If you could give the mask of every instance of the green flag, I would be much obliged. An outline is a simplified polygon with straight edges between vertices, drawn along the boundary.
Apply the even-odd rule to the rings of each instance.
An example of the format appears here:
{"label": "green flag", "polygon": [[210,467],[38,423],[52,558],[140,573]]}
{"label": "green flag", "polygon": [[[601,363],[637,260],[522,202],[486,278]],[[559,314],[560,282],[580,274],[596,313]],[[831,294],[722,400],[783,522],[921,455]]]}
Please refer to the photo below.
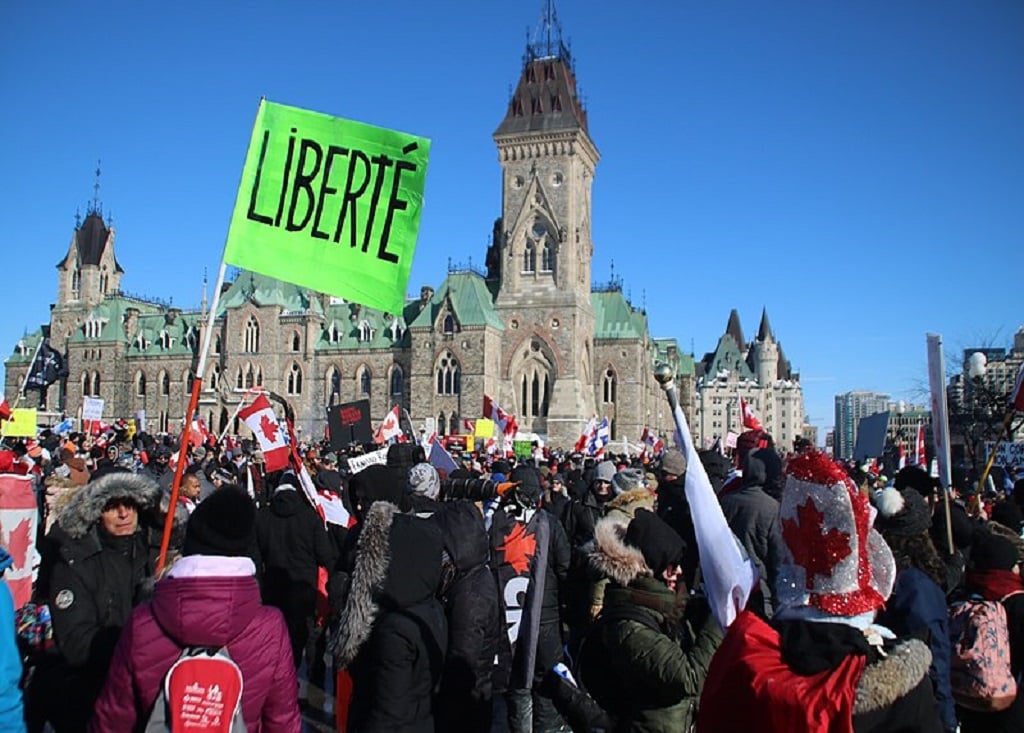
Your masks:
{"label": "green flag", "polygon": [[402,313],[419,224],[430,141],[425,138],[265,101],[259,106],[224,253],[224,262],[395,314]]}

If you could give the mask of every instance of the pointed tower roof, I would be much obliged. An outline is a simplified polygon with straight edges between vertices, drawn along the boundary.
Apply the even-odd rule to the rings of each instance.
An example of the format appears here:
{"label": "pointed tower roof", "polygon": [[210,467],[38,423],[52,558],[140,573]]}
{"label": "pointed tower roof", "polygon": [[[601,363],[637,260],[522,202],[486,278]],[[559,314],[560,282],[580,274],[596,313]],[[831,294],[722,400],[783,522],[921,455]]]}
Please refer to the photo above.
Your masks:
{"label": "pointed tower roof", "polygon": [[[106,248],[111,239],[111,230],[98,210],[90,210],[84,221],[76,229],[74,233],[75,246],[77,251],[79,265],[99,265]],[[124,272],[115,256],[114,261],[116,270],[119,274]],[[67,262],[69,254],[57,266],[62,268]]]}
{"label": "pointed tower roof", "polygon": [[733,337],[736,343],[738,349],[741,353],[746,347],[746,342],[744,338],[737,310],[732,308],[729,318],[725,334]]}
{"label": "pointed tower roof", "polygon": [[504,119],[494,133],[495,137],[512,134],[580,129],[588,133],[587,116],[578,94],[570,51],[562,40],[561,28],[551,0],[547,0],[539,27],[526,51],[523,70]]}
{"label": "pointed tower roof", "polygon": [[770,338],[774,341],[774,334],[771,328],[767,314],[766,306],[764,307],[762,313],[761,319],[757,336],[757,341],[765,341]]}

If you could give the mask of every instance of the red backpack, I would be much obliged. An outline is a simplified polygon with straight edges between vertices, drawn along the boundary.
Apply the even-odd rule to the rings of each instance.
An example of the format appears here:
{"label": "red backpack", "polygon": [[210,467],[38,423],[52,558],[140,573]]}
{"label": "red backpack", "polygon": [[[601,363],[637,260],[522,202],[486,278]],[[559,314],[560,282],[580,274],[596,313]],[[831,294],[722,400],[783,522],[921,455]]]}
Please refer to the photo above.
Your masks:
{"label": "red backpack", "polygon": [[241,671],[223,647],[218,649],[186,647],[165,675],[156,703],[145,728],[146,733],[187,730],[191,733],[246,733],[247,729],[241,713],[243,682]]}
{"label": "red backpack", "polygon": [[954,700],[963,707],[984,712],[995,712],[1007,709],[1016,700],[1017,684],[1011,669],[1011,655],[1007,619],[1003,601],[1020,591],[1005,596],[999,601],[985,601],[979,595],[962,602],[953,604],[949,611],[949,629],[951,644],[951,659],[950,678]]}

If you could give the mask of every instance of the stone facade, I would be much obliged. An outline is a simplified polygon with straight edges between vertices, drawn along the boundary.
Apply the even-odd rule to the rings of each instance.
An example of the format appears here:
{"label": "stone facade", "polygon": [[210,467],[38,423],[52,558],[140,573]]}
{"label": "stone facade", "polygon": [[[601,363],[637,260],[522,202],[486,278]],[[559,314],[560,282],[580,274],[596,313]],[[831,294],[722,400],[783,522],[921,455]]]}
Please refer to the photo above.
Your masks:
{"label": "stone facade", "polygon": [[[427,287],[398,314],[387,314],[247,271],[235,272],[219,298],[198,411],[214,431],[242,427],[232,420],[246,390],[259,386],[286,396],[296,410],[297,427],[318,438],[324,434],[326,405],[368,398],[375,424],[397,403],[409,413],[416,431],[434,426],[440,434],[462,432],[462,420],[479,418],[485,393],[517,418],[520,429],[560,446],[572,446],[591,416],[607,416],[611,422],[613,440],[636,443],[645,425],[664,437],[674,429],[666,400],[652,373],[657,361],[672,365],[685,412],[694,415],[694,358],[681,353],[674,339],[651,339],[646,315],[623,296],[621,283],[592,287],[591,191],[600,154],[590,138],[569,52],[560,43],[552,53],[529,48],[516,91],[495,136],[502,179],[501,211],[486,258],[487,272],[453,268],[439,288]],[[120,291],[122,271],[114,256],[114,233],[95,206],[75,231],[65,259],[58,265],[58,298],[49,323],[20,341],[6,363],[6,393],[13,401],[40,338],[48,337],[52,346],[66,353],[71,376],[47,392],[45,407],[79,417],[84,396],[102,396],[110,420],[144,411],[149,432],[179,430],[207,330],[207,310],[183,311]]]}

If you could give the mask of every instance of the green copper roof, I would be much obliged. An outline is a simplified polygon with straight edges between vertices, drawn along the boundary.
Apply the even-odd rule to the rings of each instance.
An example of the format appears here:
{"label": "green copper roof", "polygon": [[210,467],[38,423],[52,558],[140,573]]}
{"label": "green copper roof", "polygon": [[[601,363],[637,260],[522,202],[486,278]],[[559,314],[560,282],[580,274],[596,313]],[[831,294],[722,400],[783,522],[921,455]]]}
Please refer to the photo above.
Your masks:
{"label": "green copper roof", "polygon": [[12,354],[5,360],[5,364],[13,365],[18,364],[27,364],[31,362],[38,346],[43,337],[42,329],[40,327],[30,334],[25,334],[18,342],[15,346]]}
{"label": "green copper roof", "polygon": [[450,273],[426,306],[420,312],[410,326],[415,327],[431,327],[447,300],[450,300],[453,312],[461,326],[490,326],[502,331],[505,327],[494,306],[494,297],[483,277],[471,271]]}
{"label": "green copper roof", "polygon": [[652,339],[653,359],[654,363],[666,363],[673,366],[677,376],[694,376],[695,370],[695,363],[692,355],[682,352],[675,338],[658,338]]}
{"label": "green copper roof", "polygon": [[167,313],[156,313],[140,315],[136,331],[127,350],[127,355],[191,355],[197,353],[201,347],[200,334],[203,318],[201,313],[195,312],[176,313],[173,322],[168,323]]}
{"label": "green copper roof", "polygon": [[714,379],[720,373],[727,372],[734,374],[741,380],[746,379],[754,380],[754,375],[742,354],[733,335],[726,333],[719,340],[718,345],[711,359],[705,372],[705,376],[710,379]]}
{"label": "green copper roof", "polygon": [[251,300],[258,306],[277,305],[285,312],[300,312],[311,311],[318,314],[323,314],[323,309],[314,292],[307,288],[246,270],[242,270],[221,297],[218,310],[218,316],[223,315],[226,310],[240,307]]}
{"label": "green copper roof", "polygon": [[133,308],[139,311],[141,317],[151,315],[163,315],[166,311],[165,307],[156,304],[121,296],[111,296],[106,298],[92,309],[82,325],[74,330],[68,340],[71,343],[127,342],[127,338],[124,331],[124,322],[127,309]]}
{"label": "green copper roof", "polygon": [[[316,351],[354,349],[390,349],[410,346],[405,316],[396,318],[390,314],[353,303],[340,301],[329,306],[324,319],[324,328],[314,346]],[[411,312],[407,306],[406,312]]]}
{"label": "green copper roof", "polygon": [[619,290],[592,292],[591,299],[595,321],[594,339],[643,339],[648,332],[646,315],[641,311],[633,308]]}

